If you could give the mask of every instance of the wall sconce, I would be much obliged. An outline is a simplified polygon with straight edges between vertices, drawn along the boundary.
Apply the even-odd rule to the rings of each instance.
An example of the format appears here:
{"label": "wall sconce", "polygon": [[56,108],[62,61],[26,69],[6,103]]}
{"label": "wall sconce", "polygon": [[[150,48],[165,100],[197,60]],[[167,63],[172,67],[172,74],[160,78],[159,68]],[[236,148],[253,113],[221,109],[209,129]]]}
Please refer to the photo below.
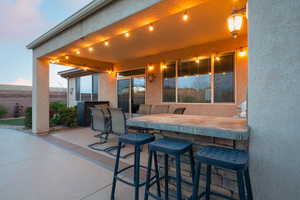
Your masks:
{"label": "wall sconce", "polygon": [[248,49],[244,48],[241,47],[238,51],[238,56],[241,57],[245,57],[247,54],[247,50]]}
{"label": "wall sconce", "polygon": [[165,71],[163,70],[167,69],[167,65],[165,63],[161,63],[161,71]]}
{"label": "wall sconce", "polygon": [[148,71],[147,75],[149,82],[153,82],[155,79],[156,78],[153,71],[154,71],[154,67],[151,63],[151,65],[148,65],[148,68],[147,73]]}
{"label": "wall sconce", "polygon": [[73,93],[74,88],[70,88],[70,95],[74,94]]}
{"label": "wall sconce", "polygon": [[233,38],[237,38],[238,35],[241,30],[243,24],[244,12],[246,9],[247,8],[243,8],[238,10],[233,10],[232,14],[228,17],[227,22],[228,28],[233,37]]}

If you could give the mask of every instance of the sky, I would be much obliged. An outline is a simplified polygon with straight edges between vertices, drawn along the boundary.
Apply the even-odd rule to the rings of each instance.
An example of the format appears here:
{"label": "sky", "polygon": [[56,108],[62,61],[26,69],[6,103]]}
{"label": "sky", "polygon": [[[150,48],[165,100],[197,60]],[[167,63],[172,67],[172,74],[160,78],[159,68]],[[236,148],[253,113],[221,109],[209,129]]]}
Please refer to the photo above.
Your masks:
{"label": "sky", "polygon": [[[26,45],[44,33],[93,0],[0,0],[0,79],[0,84],[31,85],[32,83],[32,54],[31,50],[26,49]],[[66,80],[58,76],[56,72],[67,69],[69,67],[55,65],[51,65],[50,70],[50,87],[66,87],[67,83]]]}

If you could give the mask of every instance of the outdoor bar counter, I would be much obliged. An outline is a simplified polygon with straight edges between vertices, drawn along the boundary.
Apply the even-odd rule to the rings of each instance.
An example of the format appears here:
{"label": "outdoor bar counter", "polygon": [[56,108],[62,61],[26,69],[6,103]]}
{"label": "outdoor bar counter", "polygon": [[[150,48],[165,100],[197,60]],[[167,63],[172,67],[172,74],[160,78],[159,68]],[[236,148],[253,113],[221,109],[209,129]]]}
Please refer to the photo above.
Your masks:
{"label": "outdoor bar counter", "polygon": [[132,118],[126,121],[128,126],[167,131],[197,135],[216,137],[221,138],[235,140],[248,140],[249,134],[249,130],[246,119],[241,118],[221,117],[210,116],[192,115],[165,114],[153,114],[151,115],[146,115]]}
{"label": "outdoor bar counter", "polygon": [[[249,128],[247,124],[247,120],[242,118],[222,117],[195,115],[160,114],[151,114],[153,115],[133,116],[127,120],[127,126],[132,127],[160,130],[155,133],[163,137],[183,139],[192,141],[194,152],[203,146],[212,145],[222,146],[230,148],[236,148],[242,150],[248,151]],[[217,167],[212,167],[212,190],[237,198],[238,194],[236,179],[237,180],[235,172]],[[191,181],[189,161],[188,154],[182,157],[182,167],[181,165],[183,179],[184,178]],[[191,186],[184,184],[182,185],[183,193],[187,198],[191,193]],[[172,164],[170,168],[171,173],[175,174],[175,163],[173,158],[168,162]],[[205,183],[205,176],[201,176],[200,188],[203,192]],[[163,155],[159,155],[159,164],[163,166]],[[203,167],[201,175],[205,175],[206,171],[206,167]],[[173,183],[169,188],[176,190],[175,183]]]}

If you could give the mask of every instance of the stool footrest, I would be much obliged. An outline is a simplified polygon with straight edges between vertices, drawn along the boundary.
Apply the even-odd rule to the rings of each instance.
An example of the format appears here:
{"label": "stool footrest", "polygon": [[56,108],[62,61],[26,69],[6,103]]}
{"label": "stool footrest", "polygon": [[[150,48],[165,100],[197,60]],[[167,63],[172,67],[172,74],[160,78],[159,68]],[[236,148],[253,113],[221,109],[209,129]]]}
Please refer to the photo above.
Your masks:
{"label": "stool footrest", "polygon": [[[212,192],[212,191],[208,194],[220,197],[225,199],[232,200],[238,200],[240,199],[236,199],[225,195],[217,192]],[[199,196],[198,199],[199,199],[205,196],[206,194],[206,192],[202,192]]]}

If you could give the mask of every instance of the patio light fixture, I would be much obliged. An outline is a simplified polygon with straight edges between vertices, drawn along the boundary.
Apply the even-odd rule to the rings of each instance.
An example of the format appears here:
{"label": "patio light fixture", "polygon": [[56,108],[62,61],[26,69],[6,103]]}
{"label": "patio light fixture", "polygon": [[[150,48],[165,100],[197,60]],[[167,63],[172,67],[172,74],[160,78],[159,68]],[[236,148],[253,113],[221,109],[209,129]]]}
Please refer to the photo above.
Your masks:
{"label": "patio light fixture", "polygon": [[188,21],[189,17],[188,13],[187,12],[186,10],[182,16],[182,20],[184,21]]}
{"label": "patio light fixture", "polygon": [[151,32],[154,31],[154,27],[153,24],[151,24],[148,26],[148,30]]}
{"label": "patio light fixture", "polygon": [[247,51],[246,48],[243,48],[241,47],[238,52],[238,56],[241,57],[245,57],[247,55]]}
{"label": "patio light fixture", "polygon": [[218,55],[217,57],[216,55],[215,60],[219,62],[221,59]]}
{"label": "patio light fixture", "polygon": [[244,15],[244,11],[245,13],[246,8],[244,8],[237,10],[233,10],[232,14],[228,17],[227,22],[228,28],[233,38],[237,38],[240,31],[241,31],[243,23]]}
{"label": "patio light fixture", "polygon": [[130,33],[128,32],[127,32],[124,34],[126,38],[129,38],[130,37]]}
{"label": "patio light fixture", "polygon": [[163,64],[162,62],[161,67],[162,72],[163,70],[167,69],[167,66],[164,62]]}
{"label": "patio light fixture", "polygon": [[155,81],[153,80],[156,78],[153,72],[154,68],[155,67],[151,64],[149,65],[148,66],[148,78],[149,82]]}

